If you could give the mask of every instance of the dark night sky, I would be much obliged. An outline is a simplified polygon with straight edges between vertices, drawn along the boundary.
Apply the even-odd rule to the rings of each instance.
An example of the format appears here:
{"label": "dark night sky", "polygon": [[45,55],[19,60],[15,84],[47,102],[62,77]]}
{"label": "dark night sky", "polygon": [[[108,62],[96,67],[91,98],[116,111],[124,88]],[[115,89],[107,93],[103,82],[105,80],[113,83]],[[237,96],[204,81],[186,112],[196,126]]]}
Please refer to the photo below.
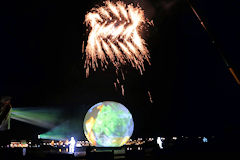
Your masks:
{"label": "dark night sky", "polygon": [[[156,136],[161,135],[210,135],[234,133],[240,131],[239,107],[240,89],[228,71],[215,47],[210,43],[210,39],[185,1],[181,0],[150,0],[146,1],[137,0],[142,4],[147,16],[154,20],[154,27],[150,27],[145,36],[151,56],[151,66],[146,65],[146,70],[143,76],[129,66],[125,67],[126,74],[125,89],[125,96],[121,96],[121,90],[115,91],[113,83],[116,77],[113,70],[91,72],[89,78],[85,78],[85,73],[81,51],[82,40],[86,38],[85,27],[83,23],[85,13],[101,0],[90,0],[84,3],[80,1],[64,1],[66,2],[44,0],[40,1],[7,1],[0,5],[0,66],[1,70],[0,83],[0,96],[13,96],[13,107],[39,107],[44,106],[63,107],[71,113],[76,108],[83,108],[83,113],[92,105],[101,101],[108,100],[118,101],[128,107],[133,116],[135,124],[134,135]],[[240,72],[240,59],[239,50],[240,25],[239,21],[240,11],[240,2],[236,0],[192,0],[194,5],[219,43],[235,70]],[[149,102],[147,91],[151,92],[154,103]],[[21,124],[15,124],[16,128],[29,127]],[[34,134],[30,128],[26,133]]]}

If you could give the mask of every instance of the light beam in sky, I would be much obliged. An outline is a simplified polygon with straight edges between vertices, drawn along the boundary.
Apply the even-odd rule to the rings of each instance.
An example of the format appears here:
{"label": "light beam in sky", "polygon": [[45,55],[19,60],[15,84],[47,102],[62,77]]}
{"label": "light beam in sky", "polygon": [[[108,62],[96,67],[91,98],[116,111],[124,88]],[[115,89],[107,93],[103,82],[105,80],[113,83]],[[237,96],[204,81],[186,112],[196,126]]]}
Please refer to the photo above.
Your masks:
{"label": "light beam in sky", "polygon": [[25,108],[13,108],[12,111],[11,115],[11,119],[17,120],[23,122],[37,126],[50,129],[50,128],[55,127],[56,124],[62,121],[60,116],[61,112],[55,109],[45,108],[40,108],[36,107],[36,108],[27,107]]}

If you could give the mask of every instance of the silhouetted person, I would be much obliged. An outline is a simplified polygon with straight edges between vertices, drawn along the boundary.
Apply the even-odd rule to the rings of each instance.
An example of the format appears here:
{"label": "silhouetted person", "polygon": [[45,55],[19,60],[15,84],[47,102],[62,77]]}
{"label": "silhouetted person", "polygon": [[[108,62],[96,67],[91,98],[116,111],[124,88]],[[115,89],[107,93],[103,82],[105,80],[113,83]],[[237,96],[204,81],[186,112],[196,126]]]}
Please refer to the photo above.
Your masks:
{"label": "silhouetted person", "polygon": [[10,129],[10,119],[12,106],[11,105],[11,97],[2,97],[0,101],[0,131],[6,130]]}

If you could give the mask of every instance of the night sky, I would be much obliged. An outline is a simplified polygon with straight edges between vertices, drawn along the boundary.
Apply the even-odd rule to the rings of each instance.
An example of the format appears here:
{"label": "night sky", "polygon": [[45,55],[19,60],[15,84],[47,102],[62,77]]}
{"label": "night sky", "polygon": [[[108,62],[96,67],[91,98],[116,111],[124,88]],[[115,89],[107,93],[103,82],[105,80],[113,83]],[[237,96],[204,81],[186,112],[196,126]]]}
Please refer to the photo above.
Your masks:
{"label": "night sky", "polygon": [[[129,65],[124,67],[126,80],[122,82],[125,87],[125,96],[121,96],[121,89],[116,90],[113,84],[117,78],[113,68],[103,71],[91,72],[89,78],[85,77],[84,61],[81,51],[82,41],[86,39],[86,28],[83,23],[85,13],[97,4],[101,4],[100,0],[89,0],[84,3],[80,0],[63,2],[46,0],[36,1],[19,1],[6,1],[0,5],[0,67],[1,71],[0,80],[0,96],[11,96],[13,107],[17,108],[24,107],[44,107],[48,106],[65,110],[68,117],[75,110],[82,110],[83,116],[92,105],[102,101],[110,100],[122,103],[129,109],[133,116],[135,127],[134,136],[185,135],[211,135],[239,133],[240,129],[239,108],[240,88],[232,77],[220,56],[218,50],[212,45],[208,35],[204,30],[188,5],[185,0],[133,0],[133,2],[139,2],[141,7],[145,10],[146,16],[154,21],[154,26],[150,26],[144,34],[151,57],[151,67],[146,63],[146,70],[142,76]],[[216,39],[234,69],[240,76],[240,51],[239,47],[240,27],[240,2],[236,0],[192,0],[193,4]],[[14,133],[21,128],[25,129],[24,135],[30,135],[37,134],[43,131],[22,123],[13,121],[12,129]],[[148,94],[150,90],[154,103],[150,103]]]}

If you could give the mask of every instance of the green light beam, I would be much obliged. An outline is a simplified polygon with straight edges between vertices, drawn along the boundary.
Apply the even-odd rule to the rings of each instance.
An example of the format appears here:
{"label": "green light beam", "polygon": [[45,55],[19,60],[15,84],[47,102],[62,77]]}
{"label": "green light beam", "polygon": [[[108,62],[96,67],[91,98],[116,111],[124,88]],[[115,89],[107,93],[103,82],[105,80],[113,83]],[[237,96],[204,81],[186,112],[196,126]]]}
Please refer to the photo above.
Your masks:
{"label": "green light beam", "polygon": [[57,123],[61,122],[61,114],[60,110],[45,108],[14,108],[12,109],[11,118],[22,122],[23,122],[27,123],[44,128],[50,129],[56,126],[57,124]]}

